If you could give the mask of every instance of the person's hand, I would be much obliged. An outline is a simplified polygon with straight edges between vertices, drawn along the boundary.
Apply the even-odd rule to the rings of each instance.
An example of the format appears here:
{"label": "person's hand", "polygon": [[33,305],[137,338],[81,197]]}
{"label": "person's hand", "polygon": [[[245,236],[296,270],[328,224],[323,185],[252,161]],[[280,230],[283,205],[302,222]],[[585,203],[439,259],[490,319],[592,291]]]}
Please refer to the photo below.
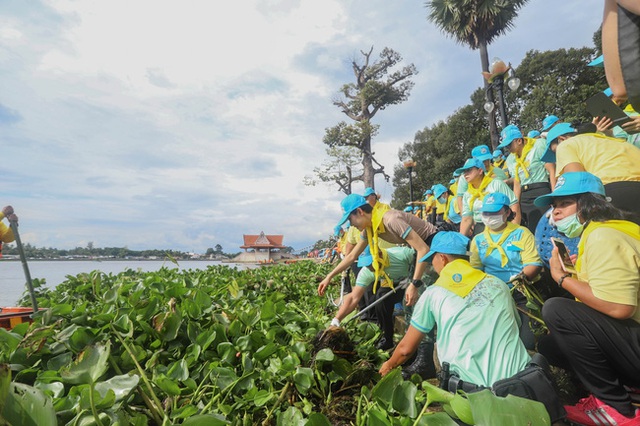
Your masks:
{"label": "person's hand", "polygon": [[391,365],[390,360],[389,360],[385,362],[384,362],[380,368],[379,370],[379,374],[382,376],[384,376],[390,372],[395,367]]}
{"label": "person's hand", "polygon": [[8,222],[13,222],[17,223],[18,221],[18,216],[12,213],[6,218],[10,221]]}
{"label": "person's hand", "polygon": [[608,117],[605,116],[601,117],[594,117],[592,121],[592,123],[596,125],[597,131],[603,133],[607,130],[611,128],[613,125],[613,121]]}
{"label": "person's hand", "polygon": [[551,254],[549,261],[549,270],[552,277],[556,282],[566,273],[562,267],[561,261],[559,255],[558,248],[554,247]]}
{"label": "person's hand", "polygon": [[317,291],[319,296],[323,296],[325,293],[327,287],[330,283],[330,281],[328,278],[324,278],[326,279],[322,280],[318,286],[318,287]]}
{"label": "person's hand", "polygon": [[630,121],[623,124],[621,126],[622,129],[629,133],[636,133],[640,132],[640,116],[632,116]]}
{"label": "person's hand", "polygon": [[405,301],[407,306],[412,306],[417,302],[419,295],[418,289],[412,284],[410,284],[407,288],[405,292]]}
{"label": "person's hand", "polygon": [[336,318],[334,317],[329,325],[335,327],[340,327],[340,321]]}
{"label": "person's hand", "polygon": [[3,212],[4,216],[8,218],[10,215],[14,213],[14,210],[12,206],[8,205],[9,206],[5,206],[2,210],[2,214]]}

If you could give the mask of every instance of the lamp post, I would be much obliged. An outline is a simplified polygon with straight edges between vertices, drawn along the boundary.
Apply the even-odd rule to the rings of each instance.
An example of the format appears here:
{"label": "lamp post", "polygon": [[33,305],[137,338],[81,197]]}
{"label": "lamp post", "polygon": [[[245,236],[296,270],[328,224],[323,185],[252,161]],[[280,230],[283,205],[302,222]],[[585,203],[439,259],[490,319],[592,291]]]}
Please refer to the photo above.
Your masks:
{"label": "lamp post", "polygon": [[520,79],[516,77],[511,65],[506,65],[501,59],[496,57],[493,60],[489,68],[489,72],[483,72],[483,76],[489,83],[485,91],[486,98],[487,100],[484,105],[484,109],[490,114],[495,108],[494,102],[490,101],[487,95],[489,90],[496,89],[498,94],[498,103],[501,123],[503,128],[509,124],[505,106],[504,93],[504,83],[506,81],[509,88],[513,91],[517,90],[520,84]]}
{"label": "lamp post", "polygon": [[409,160],[404,161],[403,166],[408,170],[409,180],[410,197],[410,201],[413,202],[414,199],[413,194],[413,186],[412,179],[413,169],[416,165],[417,164],[414,160],[410,159],[407,159]]}

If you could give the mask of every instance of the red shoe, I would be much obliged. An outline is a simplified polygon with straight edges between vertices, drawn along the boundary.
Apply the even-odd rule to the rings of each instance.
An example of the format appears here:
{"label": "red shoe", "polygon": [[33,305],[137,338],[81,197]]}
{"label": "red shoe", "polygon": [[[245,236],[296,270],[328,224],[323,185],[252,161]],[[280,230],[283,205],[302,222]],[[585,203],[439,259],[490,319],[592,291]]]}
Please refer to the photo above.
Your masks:
{"label": "red shoe", "polygon": [[634,418],[625,417],[616,410],[595,397],[591,394],[589,397],[581,399],[575,406],[564,406],[567,413],[567,420],[586,426],[640,426],[640,409],[636,409]]}

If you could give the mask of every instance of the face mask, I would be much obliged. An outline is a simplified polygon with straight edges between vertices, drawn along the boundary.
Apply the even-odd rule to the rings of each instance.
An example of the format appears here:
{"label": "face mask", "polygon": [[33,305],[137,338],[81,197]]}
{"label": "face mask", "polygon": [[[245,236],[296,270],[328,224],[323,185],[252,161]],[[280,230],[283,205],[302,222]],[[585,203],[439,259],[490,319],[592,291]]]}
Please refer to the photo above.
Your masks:
{"label": "face mask", "polygon": [[446,203],[446,198],[443,196],[442,196],[437,199],[437,200],[439,203],[444,204]]}
{"label": "face mask", "polygon": [[573,214],[562,219],[555,222],[555,224],[559,232],[563,233],[565,235],[570,238],[574,238],[580,236],[584,228],[584,224],[581,224],[579,221],[576,213]]}
{"label": "face mask", "polygon": [[500,228],[505,223],[505,219],[503,214],[498,214],[496,215],[482,215],[482,221],[486,227],[487,227],[492,230],[494,230]]}

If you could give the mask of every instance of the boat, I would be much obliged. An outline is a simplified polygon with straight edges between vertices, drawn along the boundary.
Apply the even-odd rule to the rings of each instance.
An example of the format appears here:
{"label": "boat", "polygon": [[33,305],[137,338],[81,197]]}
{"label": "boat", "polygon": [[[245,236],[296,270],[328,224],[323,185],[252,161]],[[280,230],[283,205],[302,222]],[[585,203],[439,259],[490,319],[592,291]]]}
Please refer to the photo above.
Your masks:
{"label": "boat", "polygon": [[34,312],[33,308],[29,307],[2,307],[0,310],[0,328],[4,328],[10,330],[14,327],[18,325],[26,322],[30,323],[33,322],[33,316]]}

